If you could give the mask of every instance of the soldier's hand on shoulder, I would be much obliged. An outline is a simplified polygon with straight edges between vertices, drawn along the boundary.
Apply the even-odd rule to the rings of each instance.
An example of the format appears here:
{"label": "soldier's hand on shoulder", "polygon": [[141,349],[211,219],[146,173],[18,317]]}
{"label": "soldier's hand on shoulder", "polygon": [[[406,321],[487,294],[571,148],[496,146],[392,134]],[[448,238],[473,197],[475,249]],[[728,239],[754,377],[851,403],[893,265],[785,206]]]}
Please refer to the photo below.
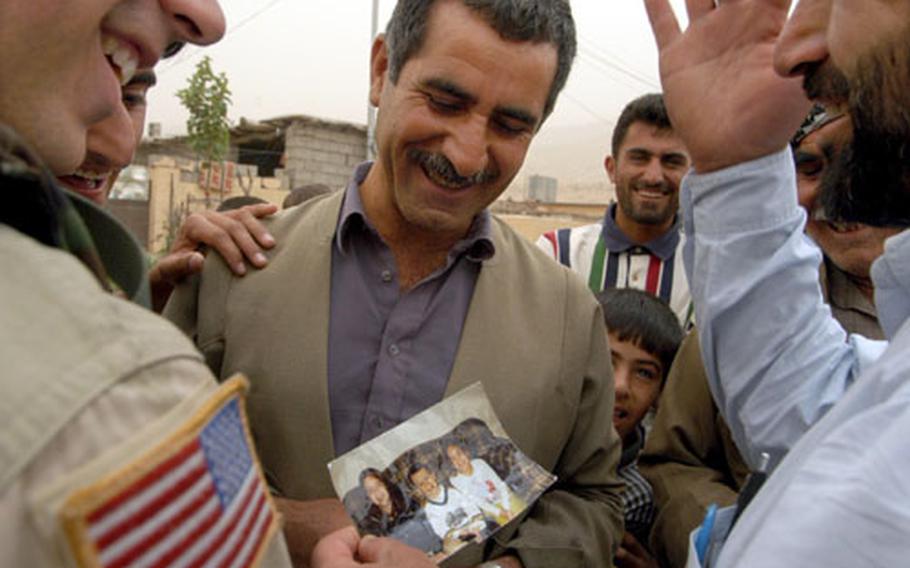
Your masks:
{"label": "soldier's hand on shoulder", "polygon": [[274,214],[279,209],[273,204],[255,204],[227,212],[205,211],[190,215],[180,227],[170,251],[153,266],[150,272],[150,281],[153,306],[157,312],[163,308],[174,286],[188,277],[201,271],[204,259],[203,249],[209,248],[220,254],[234,273],[241,277],[247,270],[247,263],[257,268],[263,268],[268,262],[262,250],[274,247],[275,241],[259,219]]}

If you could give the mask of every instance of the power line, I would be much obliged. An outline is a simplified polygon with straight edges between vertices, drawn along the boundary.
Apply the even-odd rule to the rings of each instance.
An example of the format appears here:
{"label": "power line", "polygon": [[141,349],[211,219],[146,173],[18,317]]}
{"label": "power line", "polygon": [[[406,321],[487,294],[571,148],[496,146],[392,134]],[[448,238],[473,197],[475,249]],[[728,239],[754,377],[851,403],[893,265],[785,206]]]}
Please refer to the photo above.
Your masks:
{"label": "power line", "polygon": [[580,62],[589,66],[594,70],[602,74],[609,80],[626,87],[634,92],[638,92],[642,90],[642,84],[633,82],[624,76],[612,70],[605,68],[595,61],[582,54],[578,57]]}
{"label": "power line", "polygon": [[[588,37],[579,35],[579,41],[586,48],[597,53],[604,58],[612,60],[614,64],[624,68],[630,72],[637,73],[635,69],[627,65],[624,58],[617,56],[610,50],[602,46]],[[641,77],[648,78],[643,75],[638,75]]]}
{"label": "power line", "polygon": [[619,81],[619,75],[633,80],[637,86],[621,81],[624,84],[634,89],[636,89],[643,85],[651,89],[660,90],[660,86],[653,81],[626,70],[604,59],[599,57],[595,54],[584,49],[584,46],[579,53],[580,59],[600,71],[606,76],[612,79]]}
{"label": "power line", "polygon": [[[193,46],[188,46],[184,51],[158,72],[158,75],[163,75],[175,68],[178,67],[201,54],[204,48]],[[233,26],[225,33],[225,37],[236,32],[279,4],[282,0],[272,0],[271,2],[248,16]]]}
{"label": "power line", "polygon": [[577,106],[599,121],[600,122],[613,126],[615,125],[614,121],[608,119],[602,116],[596,111],[592,109],[576,97],[567,91],[564,90],[560,96],[567,98]]}
{"label": "power line", "polygon": [[580,36],[580,46],[583,53],[605,66],[613,69],[652,88],[659,89],[659,85],[651,78],[628,66],[622,59],[615,56],[608,51],[598,46],[587,38]]}

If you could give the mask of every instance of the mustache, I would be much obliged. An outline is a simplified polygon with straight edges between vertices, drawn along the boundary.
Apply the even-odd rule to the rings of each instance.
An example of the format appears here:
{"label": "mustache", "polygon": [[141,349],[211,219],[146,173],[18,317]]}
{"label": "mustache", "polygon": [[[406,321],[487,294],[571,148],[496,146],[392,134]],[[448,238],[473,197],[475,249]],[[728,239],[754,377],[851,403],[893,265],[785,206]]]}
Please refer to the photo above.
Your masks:
{"label": "mustache", "polygon": [[462,189],[476,185],[482,185],[495,181],[501,174],[495,166],[489,167],[468,176],[462,176],[451,162],[444,154],[426,151],[416,148],[410,148],[407,153],[408,158],[420,166],[434,181],[441,182],[445,187],[453,189]]}
{"label": "mustache", "polygon": [[670,186],[666,181],[661,181],[653,183],[643,182],[635,182],[631,184],[632,189],[636,190],[643,189],[658,190],[665,194],[673,193]]}
{"label": "mustache", "polygon": [[803,80],[803,88],[809,100],[820,100],[844,102],[850,98],[850,84],[845,74],[829,60],[823,63],[810,65],[806,70]]}
{"label": "mustache", "polygon": [[104,155],[88,150],[85,158],[78,168],[80,170],[85,170],[99,172],[110,172],[114,170],[122,169],[122,166],[117,166],[109,159]]}

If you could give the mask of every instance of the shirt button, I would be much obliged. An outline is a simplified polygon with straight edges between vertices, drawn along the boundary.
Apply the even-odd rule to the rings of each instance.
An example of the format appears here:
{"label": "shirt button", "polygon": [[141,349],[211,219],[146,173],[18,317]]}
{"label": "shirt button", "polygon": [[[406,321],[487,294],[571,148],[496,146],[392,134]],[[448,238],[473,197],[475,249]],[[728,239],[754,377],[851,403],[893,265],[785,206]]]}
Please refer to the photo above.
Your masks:
{"label": "shirt button", "polygon": [[381,280],[386,283],[388,283],[392,281],[392,274],[390,270],[383,270],[381,274]]}
{"label": "shirt button", "polygon": [[390,345],[388,350],[390,355],[394,357],[396,357],[400,354],[400,350],[398,346],[395,344],[391,344],[393,345]]}

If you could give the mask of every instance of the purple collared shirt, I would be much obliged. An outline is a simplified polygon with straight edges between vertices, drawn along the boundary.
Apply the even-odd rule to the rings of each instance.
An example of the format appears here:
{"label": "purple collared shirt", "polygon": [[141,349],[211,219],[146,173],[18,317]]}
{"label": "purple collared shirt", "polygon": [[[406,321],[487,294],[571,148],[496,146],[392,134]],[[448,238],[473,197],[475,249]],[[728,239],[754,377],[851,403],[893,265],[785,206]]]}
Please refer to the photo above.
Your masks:
{"label": "purple collared shirt", "polygon": [[336,455],[341,455],[406,420],[442,399],[455,358],[464,322],[482,262],[494,255],[490,215],[486,210],[475,218],[468,235],[450,250],[445,264],[404,294],[399,290],[397,269],[393,254],[366,217],[360,196],[360,187],[372,164],[365,163],[358,166],[345,194],[332,249],[331,297],[328,360],[328,388],[331,420]]}

